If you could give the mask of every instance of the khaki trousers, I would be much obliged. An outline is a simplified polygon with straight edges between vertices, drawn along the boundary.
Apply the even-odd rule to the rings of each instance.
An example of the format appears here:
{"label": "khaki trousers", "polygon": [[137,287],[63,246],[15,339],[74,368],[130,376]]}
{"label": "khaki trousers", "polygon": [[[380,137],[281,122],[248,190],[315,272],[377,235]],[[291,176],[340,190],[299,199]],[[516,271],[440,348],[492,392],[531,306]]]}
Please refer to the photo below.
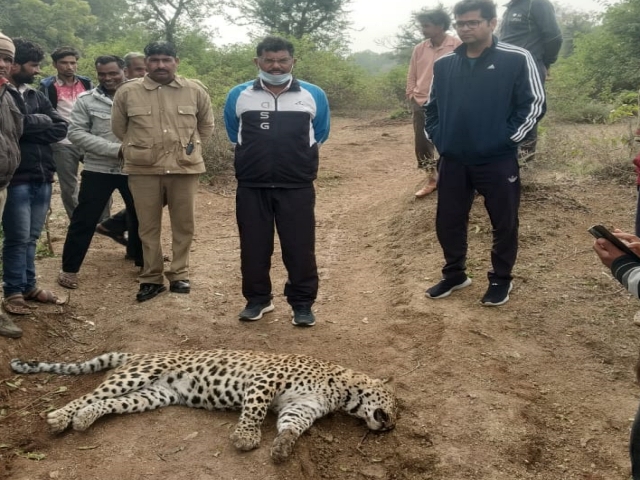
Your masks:
{"label": "khaki trousers", "polygon": [[140,283],[164,284],[163,272],[164,266],[161,242],[162,213],[165,200],[168,206],[172,235],[172,260],[169,268],[164,274],[169,281],[189,279],[189,254],[193,238],[195,222],[195,199],[198,186],[199,174],[149,175],[133,175],[129,174],[129,188],[133,196],[139,223],[139,234],[142,244],[144,263],[139,279]]}

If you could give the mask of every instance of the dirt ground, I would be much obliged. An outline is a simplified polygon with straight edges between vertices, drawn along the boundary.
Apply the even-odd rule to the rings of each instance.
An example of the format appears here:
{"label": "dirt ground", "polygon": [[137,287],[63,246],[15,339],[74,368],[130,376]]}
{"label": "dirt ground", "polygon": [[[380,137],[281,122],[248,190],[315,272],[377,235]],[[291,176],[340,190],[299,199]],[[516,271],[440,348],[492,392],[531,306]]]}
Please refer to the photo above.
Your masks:
{"label": "dirt ground", "polygon": [[[317,190],[317,252],[322,286],[315,308],[318,324],[309,330],[293,327],[282,291],[285,277],[278,249],[274,257],[275,311],[255,323],[240,323],[236,316],[245,304],[240,292],[239,249],[234,213],[234,186],[227,178],[199,190],[196,237],[192,251],[191,295],[165,294],[139,305],[135,300],[137,268],[124,259],[124,249],[107,238],[95,238],[81,272],[81,285],[65,307],[41,306],[30,317],[17,319],[25,334],[19,341],[0,337],[0,479],[223,479],[373,479],[604,480],[629,478],[627,446],[629,430],[640,392],[632,374],[640,342],[640,329],[631,322],[640,305],[615,282],[593,254],[587,227],[596,222],[632,229],[636,189],[554,170],[552,162],[541,162],[523,173],[524,191],[521,213],[521,245],[510,302],[501,308],[483,308],[478,301],[486,288],[491,232],[480,197],[476,200],[470,222],[469,272],[475,281],[471,287],[438,302],[424,297],[424,289],[439,279],[443,258],[434,233],[435,196],[416,201],[413,195],[423,179],[413,163],[411,124],[373,119],[335,119],[330,140],[323,148]],[[397,428],[390,433],[367,433],[364,423],[340,413],[323,418],[299,440],[288,464],[273,465],[268,446],[275,436],[274,416],[267,417],[261,448],[245,454],[236,451],[228,438],[238,412],[213,412],[177,407],[101,419],[86,432],[71,431],[55,436],[48,432],[44,414],[95,387],[104,376],[62,377],[44,374],[17,377],[9,369],[10,358],[77,361],[110,351],[149,352],[177,349],[222,348],[310,354],[379,377],[393,376],[401,409]],[[38,260],[40,285],[67,293],[55,284],[67,222],[56,194],[50,226],[55,256]]]}

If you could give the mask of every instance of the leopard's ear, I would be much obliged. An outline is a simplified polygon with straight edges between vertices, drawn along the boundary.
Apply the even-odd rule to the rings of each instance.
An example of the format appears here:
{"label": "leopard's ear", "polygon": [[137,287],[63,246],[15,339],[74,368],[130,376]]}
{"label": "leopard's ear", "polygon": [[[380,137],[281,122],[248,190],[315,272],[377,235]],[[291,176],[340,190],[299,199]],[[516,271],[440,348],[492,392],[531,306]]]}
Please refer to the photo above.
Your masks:
{"label": "leopard's ear", "polygon": [[385,377],[380,379],[381,383],[385,384],[389,384],[393,382],[394,380],[395,379],[391,376],[389,377]]}

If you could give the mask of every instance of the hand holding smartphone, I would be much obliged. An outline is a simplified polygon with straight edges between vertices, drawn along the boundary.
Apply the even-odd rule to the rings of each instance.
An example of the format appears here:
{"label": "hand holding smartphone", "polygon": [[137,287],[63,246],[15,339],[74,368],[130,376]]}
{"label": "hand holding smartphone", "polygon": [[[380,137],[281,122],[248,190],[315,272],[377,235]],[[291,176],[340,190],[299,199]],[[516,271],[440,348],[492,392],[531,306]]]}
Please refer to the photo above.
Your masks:
{"label": "hand holding smartphone", "polygon": [[595,225],[587,230],[596,238],[603,238],[607,240],[613,244],[617,248],[623,252],[627,255],[632,256],[636,261],[640,262],[640,256],[628,247],[622,240],[617,237],[610,231],[602,225]]}

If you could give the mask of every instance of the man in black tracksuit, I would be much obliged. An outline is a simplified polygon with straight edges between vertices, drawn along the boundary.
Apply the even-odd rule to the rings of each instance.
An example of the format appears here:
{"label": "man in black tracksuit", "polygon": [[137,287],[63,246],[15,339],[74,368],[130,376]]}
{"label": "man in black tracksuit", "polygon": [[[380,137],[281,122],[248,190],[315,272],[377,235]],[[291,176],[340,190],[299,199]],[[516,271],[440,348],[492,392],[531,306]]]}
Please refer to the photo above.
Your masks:
{"label": "man in black tracksuit", "polygon": [[436,61],[430,100],[425,107],[427,119],[425,129],[441,156],[439,175],[436,226],[438,239],[443,249],[445,260],[442,281],[426,291],[428,298],[443,298],[472,283],[466,272],[468,218],[476,190],[483,197],[493,228],[492,268],[488,275],[489,286],[482,300],[482,305],[495,306],[507,303],[512,286],[512,270],[517,256],[520,186],[517,146],[545,112],[545,94],[533,57],[524,49],[499,42],[493,34],[497,21],[495,4],[489,0],[463,0],[454,7],[455,27],[463,43],[453,52]]}
{"label": "man in black tracksuit", "polygon": [[315,254],[315,191],[313,183],[317,175],[320,145],[328,138],[330,127],[329,105],[325,93],[317,86],[294,78],[291,73],[295,63],[293,44],[281,38],[269,36],[258,44],[254,61],[259,70],[258,78],[236,86],[228,94],[224,110],[225,125],[229,138],[235,145],[235,172],[238,183],[236,195],[236,214],[240,236],[242,283],[242,292],[247,301],[246,307],[239,315],[240,320],[258,320],[266,313],[275,310],[272,301],[272,287],[269,273],[274,246],[274,226],[279,235],[283,260],[288,276],[284,292],[293,311],[293,325],[309,327],[315,325],[315,317],[311,309],[317,295],[318,277]]}

